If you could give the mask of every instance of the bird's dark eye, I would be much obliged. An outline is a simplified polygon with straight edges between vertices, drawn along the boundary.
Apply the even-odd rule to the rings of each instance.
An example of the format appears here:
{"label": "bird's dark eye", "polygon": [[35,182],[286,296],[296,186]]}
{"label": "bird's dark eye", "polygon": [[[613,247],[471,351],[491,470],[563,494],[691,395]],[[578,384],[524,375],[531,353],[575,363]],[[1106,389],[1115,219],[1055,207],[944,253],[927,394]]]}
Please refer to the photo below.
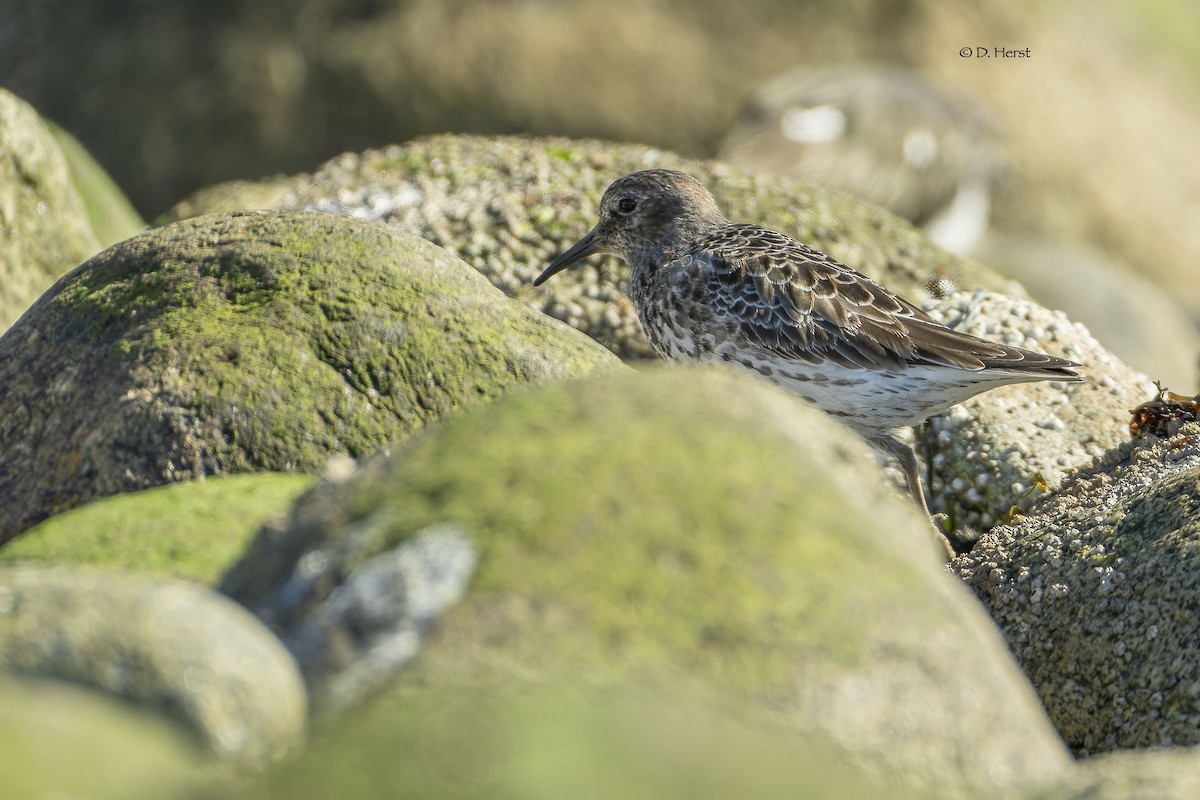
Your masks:
{"label": "bird's dark eye", "polygon": [[637,203],[633,198],[625,197],[618,200],[617,207],[618,211],[622,214],[630,214],[637,208]]}

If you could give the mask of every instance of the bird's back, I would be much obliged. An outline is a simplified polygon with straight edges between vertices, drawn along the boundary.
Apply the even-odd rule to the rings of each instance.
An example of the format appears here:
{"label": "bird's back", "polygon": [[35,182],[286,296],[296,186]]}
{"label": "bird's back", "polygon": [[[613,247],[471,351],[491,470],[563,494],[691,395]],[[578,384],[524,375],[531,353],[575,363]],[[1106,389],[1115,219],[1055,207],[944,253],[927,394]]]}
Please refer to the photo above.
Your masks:
{"label": "bird's back", "polygon": [[1073,361],[1005,345],[946,328],[913,304],[825,254],[780,233],[759,226],[733,223],[712,230],[692,243],[683,269],[700,271],[689,280],[702,280],[715,315],[734,328],[745,345],[760,348],[788,361],[834,364],[849,369],[900,371],[913,367],[934,367],[978,373],[1002,372],[1031,379],[1079,380]]}

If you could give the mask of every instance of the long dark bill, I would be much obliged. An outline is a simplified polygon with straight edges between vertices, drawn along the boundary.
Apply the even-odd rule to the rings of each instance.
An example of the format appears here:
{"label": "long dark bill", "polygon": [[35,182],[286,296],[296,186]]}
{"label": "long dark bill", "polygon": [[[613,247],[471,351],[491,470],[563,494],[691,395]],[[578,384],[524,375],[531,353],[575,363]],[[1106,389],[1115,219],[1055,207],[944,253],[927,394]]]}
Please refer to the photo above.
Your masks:
{"label": "long dark bill", "polygon": [[596,231],[595,228],[578,242],[554,260],[533,282],[533,286],[539,286],[553,275],[597,251],[599,246],[599,239]]}

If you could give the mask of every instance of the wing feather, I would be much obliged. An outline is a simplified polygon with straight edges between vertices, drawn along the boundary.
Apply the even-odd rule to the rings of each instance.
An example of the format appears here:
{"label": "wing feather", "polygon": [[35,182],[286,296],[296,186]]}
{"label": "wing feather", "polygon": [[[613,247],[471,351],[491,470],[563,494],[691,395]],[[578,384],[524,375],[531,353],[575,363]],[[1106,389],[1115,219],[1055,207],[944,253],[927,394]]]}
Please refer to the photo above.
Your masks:
{"label": "wing feather", "polygon": [[912,365],[939,365],[973,371],[988,369],[1069,380],[1077,378],[1071,368],[1077,365],[1067,360],[995,343],[949,329],[933,320],[919,308],[830,257],[780,233],[753,225],[729,224],[703,237],[696,245],[701,260],[709,266],[708,293],[719,312],[735,320],[738,336],[750,345],[761,347],[787,358],[814,363],[829,361],[849,368],[897,371]]}

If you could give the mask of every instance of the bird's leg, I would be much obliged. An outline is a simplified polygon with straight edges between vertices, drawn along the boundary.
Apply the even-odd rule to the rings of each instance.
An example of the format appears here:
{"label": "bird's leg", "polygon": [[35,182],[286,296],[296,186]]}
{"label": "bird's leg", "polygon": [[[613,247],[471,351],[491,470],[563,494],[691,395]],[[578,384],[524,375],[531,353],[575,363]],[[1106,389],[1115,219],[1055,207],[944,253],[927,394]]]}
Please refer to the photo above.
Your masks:
{"label": "bird's leg", "polygon": [[872,442],[884,452],[895,459],[904,476],[907,487],[914,500],[927,516],[931,516],[927,503],[919,473],[919,465],[914,450],[904,442],[891,436],[884,435],[872,439]]}
{"label": "bird's leg", "polygon": [[930,512],[920,478],[919,465],[913,448],[889,434],[871,438],[871,442],[886,454],[894,458],[903,473],[908,489],[914,500],[930,521],[938,542],[946,552],[948,560],[953,559],[956,554],[936,518]]}

